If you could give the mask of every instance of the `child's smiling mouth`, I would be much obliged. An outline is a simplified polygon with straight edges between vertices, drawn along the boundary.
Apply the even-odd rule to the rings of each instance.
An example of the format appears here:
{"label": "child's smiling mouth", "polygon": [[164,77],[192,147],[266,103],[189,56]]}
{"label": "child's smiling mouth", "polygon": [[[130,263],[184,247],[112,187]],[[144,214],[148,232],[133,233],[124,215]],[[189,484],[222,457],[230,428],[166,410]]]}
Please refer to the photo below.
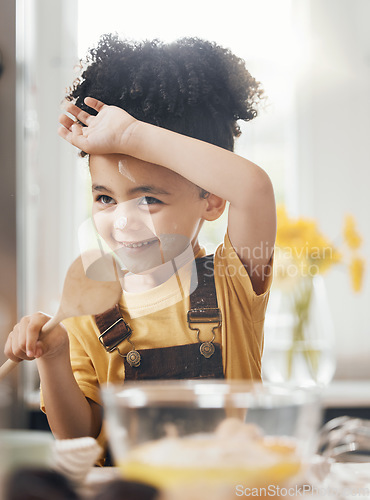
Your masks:
{"label": "child's smiling mouth", "polygon": [[150,239],[139,241],[118,241],[118,243],[123,246],[121,247],[132,249],[140,248],[145,247],[159,241],[159,239],[155,237]]}

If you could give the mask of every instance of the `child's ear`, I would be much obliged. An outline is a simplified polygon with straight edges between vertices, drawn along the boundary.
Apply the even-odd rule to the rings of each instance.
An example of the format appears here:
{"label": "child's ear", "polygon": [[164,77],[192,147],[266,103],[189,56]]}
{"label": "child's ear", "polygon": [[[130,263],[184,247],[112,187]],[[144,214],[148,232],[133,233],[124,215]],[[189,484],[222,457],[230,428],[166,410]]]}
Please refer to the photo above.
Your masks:
{"label": "child's ear", "polygon": [[225,209],[226,204],[226,200],[222,198],[211,193],[210,192],[206,199],[205,197],[206,204],[205,208],[203,212],[203,219],[208,221],[212,221],[217,219],[221,216]]}

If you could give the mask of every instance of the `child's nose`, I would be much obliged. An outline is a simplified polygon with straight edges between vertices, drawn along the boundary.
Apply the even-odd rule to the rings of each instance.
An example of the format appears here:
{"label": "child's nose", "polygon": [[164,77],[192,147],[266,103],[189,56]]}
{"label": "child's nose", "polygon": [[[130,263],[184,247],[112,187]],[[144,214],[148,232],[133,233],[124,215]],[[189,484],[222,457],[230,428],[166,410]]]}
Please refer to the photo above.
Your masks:
{"label": "child's nose", "polygon": [[127,232],[134,231],[141,231],[145,228],[150,228],[154,227],[149,210],[144,210],[138,207],[138,203],[136,199],[134,200],[130,200],[116,205],[112,214],[113,218],[113,226],[114,230]]}
{"label": "child's nose", "polygon": [[126,227],[127,223],[127,217],[123,216],[122,216],[115,220],[114,225],[114,229],[121,230],[122,230]]}

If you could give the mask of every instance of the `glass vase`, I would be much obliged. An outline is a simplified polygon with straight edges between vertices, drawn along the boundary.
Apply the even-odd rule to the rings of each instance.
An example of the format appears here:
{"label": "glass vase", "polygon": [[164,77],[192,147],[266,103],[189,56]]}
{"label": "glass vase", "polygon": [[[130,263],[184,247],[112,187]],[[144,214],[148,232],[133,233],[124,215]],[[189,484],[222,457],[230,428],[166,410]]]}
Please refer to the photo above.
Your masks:
{"label": "glass vase", "polygon": [[320,385],[327,385],[333,378],[335,371],[334,330],[324,282],[321,275],[302,277],[290,288],[272,290],[265,325],[265,338],[264,353],[262,361],[262,371],[264,380],[277,383],[287,383],[295,386],[306,387]]}

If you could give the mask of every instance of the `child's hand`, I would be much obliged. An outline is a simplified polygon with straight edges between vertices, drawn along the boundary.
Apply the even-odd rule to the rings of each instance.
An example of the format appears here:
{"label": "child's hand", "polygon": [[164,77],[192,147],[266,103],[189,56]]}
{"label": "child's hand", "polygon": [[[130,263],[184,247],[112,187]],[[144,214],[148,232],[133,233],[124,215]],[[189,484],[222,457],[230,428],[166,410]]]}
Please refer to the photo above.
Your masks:
{"label": "child's hand", "polygon": [[30,316],[23,317],[19,323],[15,326],[13,330],[9,335],[5,345],[4,353],[10,359],[16,362],[23,360],[32,360],[36,358],[54,358],[61,354],[65,354],[69,352],[69,342],[67,333],[64,327],[60,324],[44,336],[41,332],[42,326],[51,318],[43,313],[37,313]]}
{"label": "child's hand", "polygon": [[86,125],[85,128],[63,113],[58,120],[62,126],[58,131],[59,135],[66,140],[83,151],[89,154],[102,154],[125,153],[125,143],[130,134],[129,129],[138,121],[121,108],[114,106],[109,106],[91,97],[87,97],[84,101],[88,106],[99,112],[96,116],[91,115],[69,102],[66,103],[65,108],[67,112],[71,114],[82,123]]}

